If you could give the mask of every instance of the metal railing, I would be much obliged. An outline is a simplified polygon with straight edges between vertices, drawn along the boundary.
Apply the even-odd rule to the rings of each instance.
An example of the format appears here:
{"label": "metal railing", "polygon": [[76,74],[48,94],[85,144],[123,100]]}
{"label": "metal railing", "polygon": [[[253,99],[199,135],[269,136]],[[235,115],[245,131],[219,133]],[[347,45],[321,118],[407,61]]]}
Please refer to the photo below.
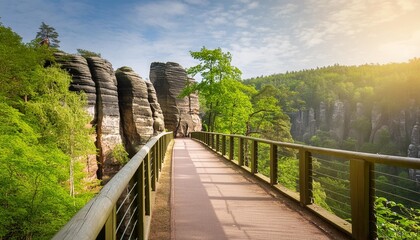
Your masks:
{"label": "metal railing", "polygon": [[[227,159],[233,161],[238,165],[245,169],[255,176],[269,183],[272,187],[293,199],[331,223],[354,239],[373,239],[377,237],[374,203],[377,196],[383,196],[383,192],[390,192],[379,189],[384,183],[378,178],[378,174],[387,174],[380,170],[385,166],[395,168],[404,168],[417,171],[420,169],[420,159],[376,154],[372,154],[316,147],[290,143],[279,142],[237,135],[203,132],[192,132],[191,137],[203,143]],[[397,186],[399,184],[391,184],[392,188],[411,191],[412,199],[401,198],[415,208],[420,209],[420,183],[413,179],[410,184],[416,184],[416,191]],[[406,182],[410,180],[403,177]],[[393,194],[398,198],[398,194]]]}
{"label": "metal railing", "polygon": [[80,240],[89,239],[147,239],[149,234],[152,204],[156,185],[168,145],[173,138],[173,132],[167,132],[151,138],[129,162],[105,185],[95,198],[90,201],[55,235],[53,239],[76,239]]}

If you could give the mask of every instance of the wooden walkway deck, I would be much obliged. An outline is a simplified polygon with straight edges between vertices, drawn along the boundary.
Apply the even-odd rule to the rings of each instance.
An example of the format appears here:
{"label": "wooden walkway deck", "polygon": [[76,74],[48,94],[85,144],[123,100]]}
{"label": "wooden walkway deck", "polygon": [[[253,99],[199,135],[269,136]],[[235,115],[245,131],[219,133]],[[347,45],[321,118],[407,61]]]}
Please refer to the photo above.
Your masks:
{"label": "wooden walkway deck", "polygon": [[230,239],[332,239],[326,233],[301,215],[271,195],[259,185],[249,180],[237,169],[217,155],[200,144],[190,139],[175,139],[172,167],[172,197],[171,238],[180,240],[195,239],[215,239],[219,240]]}

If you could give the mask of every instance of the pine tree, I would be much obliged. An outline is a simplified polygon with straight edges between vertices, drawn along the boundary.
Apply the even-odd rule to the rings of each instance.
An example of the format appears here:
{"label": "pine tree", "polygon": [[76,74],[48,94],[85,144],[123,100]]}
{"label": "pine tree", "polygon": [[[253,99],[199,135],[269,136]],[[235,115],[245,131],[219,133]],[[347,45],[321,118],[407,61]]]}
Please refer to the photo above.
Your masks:
{"label": "pine tree", "polygon": [[58,39],[58,34],[54,28],[42,22],[38,32],[37,31],[36,39],[38,39],[40,40],[40,44],[45,44],[53,48],[59,48],[59,44],[60,42]]}

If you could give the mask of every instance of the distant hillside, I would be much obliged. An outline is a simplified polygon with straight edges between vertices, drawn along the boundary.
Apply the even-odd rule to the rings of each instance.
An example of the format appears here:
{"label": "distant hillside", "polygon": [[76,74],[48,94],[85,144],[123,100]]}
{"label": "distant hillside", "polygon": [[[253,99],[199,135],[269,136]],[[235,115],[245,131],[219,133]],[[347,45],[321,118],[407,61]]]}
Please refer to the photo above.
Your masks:
{"label": "distant hillside", "polygon": [[406,156],[409,144],[413,144],[416,154],[420,149],[420,140],[416,124],[419,120],[420,98],[420,59],[416,58],[406,63],[394,63],[382,65],[344,66],[337,65],[320,68],[254,78],[243,81],[247,84],[252,85],[259,89],[266,85],[272,85],[276,88],[281,90],[282,94],[279,98],[280,106],[290,117],[292,125],[291,133],[295,140],[319,146],[339,148],[353,150]]}

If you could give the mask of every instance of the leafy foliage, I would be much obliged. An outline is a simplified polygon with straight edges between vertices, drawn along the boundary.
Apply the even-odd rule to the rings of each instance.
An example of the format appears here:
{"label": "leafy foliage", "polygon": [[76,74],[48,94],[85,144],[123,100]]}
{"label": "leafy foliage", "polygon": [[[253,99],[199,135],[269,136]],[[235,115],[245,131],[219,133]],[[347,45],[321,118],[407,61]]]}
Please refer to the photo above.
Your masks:
{"label": "leafy foliage", "polygon": [[213,131],[240,134],[259,136],[278,140],[291,141],[290,130],[290,122],[288,116],[284,114],[278,104],[278,99],[280,92],[273,88],[267,87],[258,92],[253,86],[243,84],[241,80],[241,71],[237,68],[231,65],[232,56],[229,52],[225,53],[219,48],[212,50],[203,47],[199,52],[190,52],[192,57],[200,61],[198,65],[192,67],[186,70],[192,76],[199,74],[203,77],[201,82],[188,84],[180,95],[185,96],[197,92],[200,97],[200,102],[201,108],[204,113],[203,121],[208,131]]}
{"label": "leafy foliage", "polygon": [[53,61],[51,49],[37,44],[23,44],[20,37],[9,28],[0,25],[0,79],[2,88],[0,88],[0,223],[0,239],[48,239],[93,195],[83,186],[84,180],[82,158],[88,154],[94,153],[94,145],[90,135],[92,129],[89,125],[90,118],[84,108],[87,99],[83,94],[79,94],[69,91],[70,78],[67,73],[54,64],[48,68],[44,68],[45,61]]}
{"label": "leafy foliage", "polygon": [[101,57],[101,54],[99,53],[93,52],[88,50],[82,49],[77,49],[77,53],[82,56],[86,58],[91,57]]}
{"label": "leafy foliage", "polygon": [[386,198],[380,197],[375,199],[375,213],[378,238],[383,239],[417,239],[420,233],[420,209],[408,208],[401,204],[392,201],[388,201]]}

